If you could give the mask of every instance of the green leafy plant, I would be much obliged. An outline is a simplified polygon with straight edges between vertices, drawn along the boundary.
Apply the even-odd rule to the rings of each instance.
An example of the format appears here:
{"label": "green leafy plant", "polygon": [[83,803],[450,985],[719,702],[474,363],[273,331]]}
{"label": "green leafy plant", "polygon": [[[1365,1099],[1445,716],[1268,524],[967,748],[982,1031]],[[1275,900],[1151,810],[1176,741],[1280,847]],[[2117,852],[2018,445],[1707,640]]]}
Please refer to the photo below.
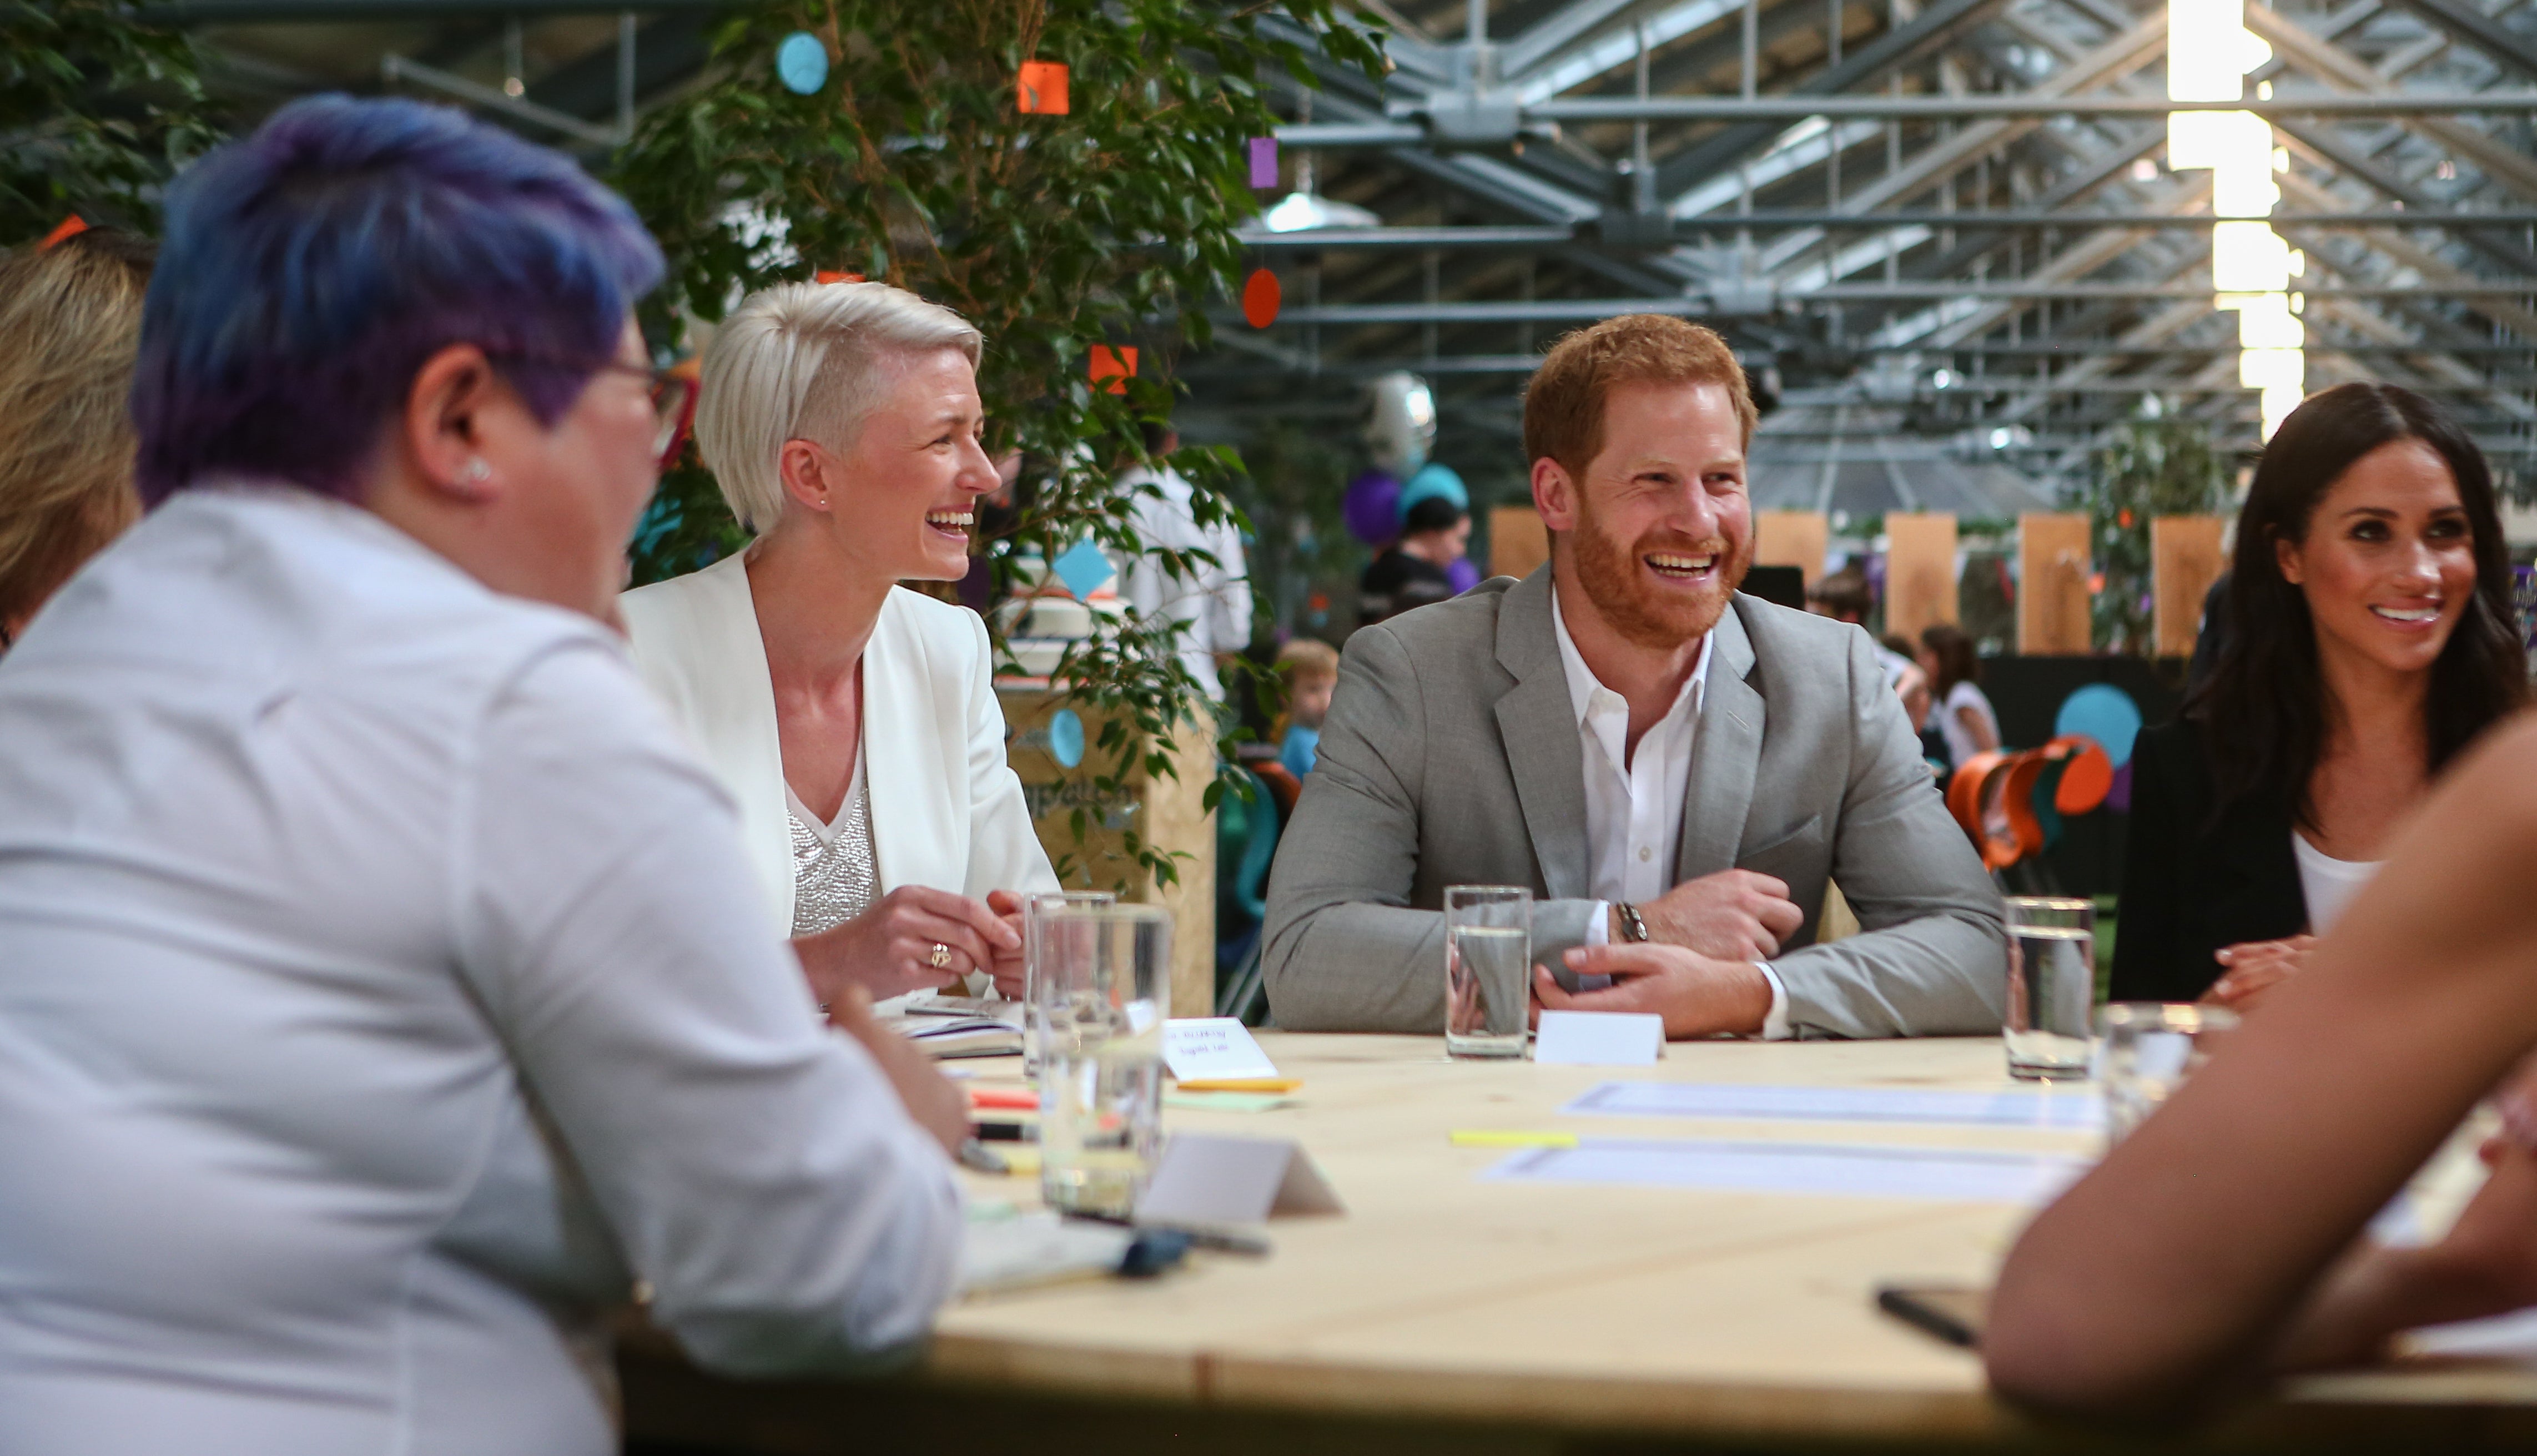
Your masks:
{"label": "green leafy plant", "polygon": [[[706,83],[650,114],[618,161],[614,179],[662,240],[674,274],[646,307],[653,338],[674,338],[687,317],[712,321],[749,289],[831,271],[890,282],[961,312],[987,336],[980,380],[994,453],[1017,448],[1036,466],[1041,484],[992,551],[1009,587],[1027,554],[1049,562],[1088,536],[1115,554],[1155,554],[1177,576],[1195,563],[1149,547],[1131,528],[1136,489],[1118,483],[1121,470],[1145,458],[1138,426],[1169,414],[1172,354],[1208,340],[1207,303],[1232,291],[1243,260],[1236,229],[1259,212],[1247,184],[1246,142],[1277,124],[1262,86],[1272,70],[1312,84],[1301,32],[1330,56],[1380,76],[1379,46],[1329,0],[1259,0],[1246,6],[1167,0],[775,0],[730,7],[713,37],[714,68]],[[1088,798],[1124,795],[1133,773],[1172,774],[1167,739],[1183,721],[1213,722],[1203,688],[1169,651],[1168,632],[1130,627],[1073,650],[1059,673],[1104,726],[1079,770]],[[637,555],[638,578],[676,574],[741,542],[707,477],[691,467],[668,475]],[[1175,456],[1203,524],[1236,517],[1223,488],[1238,465],[1229,449],[1187,449]],[[778,83],[775,50],[795,31],[815,36],[831,63],[824,86],[805,96]],[[1030,60],[1067,66],[1067,113],[1020,110],[1017,73]],[[1138,368],[1117,394],[1088,378],[1094,348],[1138,349]],[[1162,883],[1177,877],[1169,856],[1131,835],[1130,855]],[[1207,789],[1210,807],[1230,778]]]}
{"label": "green leafy plant", "polygon": [[2098,649],[2146,657],[2155,656],[2150,521],[2159,516],[2213,514],[2225,509],[2228,495],[2225,462],[2202,423],[2170,415],[2144,415],[2127,422],[2118,436],[2098,454],[2087,495],[2097,566],[2104,579],[2093,600],[2093,636]]}
{"label": "green leafy plant", "polygon": [[197,57],[187,36],[135,22],[126,6],[107,0],[0,0],[0,245],[14,245],[46,234],[68,214],[156,233],[159,188],[173,171],[219,138],[201,90]]}

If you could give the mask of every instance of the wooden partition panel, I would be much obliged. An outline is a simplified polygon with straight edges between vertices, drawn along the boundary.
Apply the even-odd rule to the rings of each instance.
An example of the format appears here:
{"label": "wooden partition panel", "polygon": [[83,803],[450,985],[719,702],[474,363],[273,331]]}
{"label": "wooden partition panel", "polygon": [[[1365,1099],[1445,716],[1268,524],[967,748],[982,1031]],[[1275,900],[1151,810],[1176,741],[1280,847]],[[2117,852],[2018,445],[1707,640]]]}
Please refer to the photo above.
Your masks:
{"label": "wooden partition panel", "polygon": [[1821,512],[1760,511],[1754,513],[1755,546],[1754,565],[1792,565],[1801,569],[1806,586],[1811,589],[1823,575],[1829,538],[1828,518]]}
{"label": "wooden partition panel", "polygon": [[1926,626],[1959,621],[1959,603],[1956,566],[1957,519],[1948,513],[1890,513],[1884,518],[1889,541],[1886,568],[1885,621],[1887,634],[1899,634],[1916,641]]}
{"label": "wooden partition panel", "polygon": [[2019,652],[2026,655],[2068,655],[2088,653],[2092,650],[2090,518],[2084,514],[2033,513],[2020,516]]}
{"label": "wooden partition panel", "polygon": [[1489,576],[1527,577],[1549,557],[1548,531],[1537,513],[1530,504],[1492,507],[1489,513]]}
{"label": "wooden partition panel", "polygon": [[2220,516],[2154,517],[2151,523],[2153,564],[2154,635],[2159,657],[2190,657],[2195,646],[2204,597],[2227,565],[2221,544],[2229,522]]}

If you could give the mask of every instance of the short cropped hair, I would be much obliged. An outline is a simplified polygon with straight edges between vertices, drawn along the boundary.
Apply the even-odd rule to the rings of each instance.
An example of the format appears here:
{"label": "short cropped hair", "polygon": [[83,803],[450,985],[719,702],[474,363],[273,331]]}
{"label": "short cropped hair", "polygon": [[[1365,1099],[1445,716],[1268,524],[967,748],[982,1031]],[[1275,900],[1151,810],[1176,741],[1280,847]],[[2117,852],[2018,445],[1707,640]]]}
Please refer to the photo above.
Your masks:
{"label": "short cropped hair", "polygon": [[786,441],[805,438],[842,452],[880,400],[881,366],[892,358],[943,348],[958,349],[975,367],[982,354],[982,334],[955,312],[887,284],[785,284],[750,295],[716,329],[704,355],[695,429],[698,447],[742,528],[760,535],[780,520],[785,496],[778,464]]}
{"label": "short cropped hair", "polygon": [[478,345],[542,422],[553,424],[617,351],[632,304],[662,277],[662,254],[627,205],[564,157],[450,109],[404,100],[319,95],[285,105],[248,137],[217,149],[170,184],[161,263],[147,299],[131,406],[140,440],[138,485],[152,503],[213,474],[256,475],[351,500],[387,424],[402,408],[417,372],[436,351],[459,343]]}
{"label": "short cropped hair", "polygon": [[1447,496],[1433,495],[1421,499],[1411,506],[1402,521],[1402,535],[1407,536],[1451,529],[1469,517],[1468,511]]}
{"label": "short cropped hair", "polygon": [[87,559],[140,516],[133,480],[135,438],[126,408],[153,250],[145,240],[112,229],[91,228],[43,249],[30,247],[0,257],[0,618],[24,615],[48,597]]}
{"label": "short cropped hair", "polygon": [[1334,682],[1338,674],[1339,658],[1337,650],[1316,639],[1296,638],[1280,647],[1276,657],[1276,667],[1296,684]]}
{"label": "short cropped hair", "polygon": [[1615,387],[1632,384],[1720,385],[1726,389],[1737,414],[1747,448],[1759,416],[1744,372],[1726,342],[1708,328],[1666,315],[1635,314],[1610,318],[1561,338],[1542,360],[1525,393],[1523,432],[1528,461],[1551,459],[1578,477],[1602,448],[1607,398]]}

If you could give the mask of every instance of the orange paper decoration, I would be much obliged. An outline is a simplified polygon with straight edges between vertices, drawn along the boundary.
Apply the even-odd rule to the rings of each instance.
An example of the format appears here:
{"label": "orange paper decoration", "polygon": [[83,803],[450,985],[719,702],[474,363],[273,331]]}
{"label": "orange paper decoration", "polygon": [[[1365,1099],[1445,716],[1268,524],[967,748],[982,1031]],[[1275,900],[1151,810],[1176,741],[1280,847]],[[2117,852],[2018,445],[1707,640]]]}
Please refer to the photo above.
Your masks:
{"label": "orange paper decoration", "polygon": [[815,274],[815,282],[820,285],[827,285],[841,283],[857,283],[867,281],[866,276],[860,273],[828,270],[818,270]]}
{"label": "orange paper decoration", "polygon": [[1281,301],[1281,286],[1273,272],[1265,268],[1254,270],[1247,280],[1242,296],[1242,310],[1245,318],[1255,329],[1265,329],[1270,326],[1277,316]]}
{"label": "orange paper decoration", "polygon": [[1127,394],[1126,380],[1137,374],[1138,350],[1135,347],[1114,348],[1096,344],[1089,350],[1089,377],[1097,386],[1106,383],[1107,392],[1119,395]]}
{"label": "orange paper decoration", "polygon": [[75,214],[67,217],[42,238],[37,245],[37,252],[46,251],[68,238],[89,229],[90,223]]}
{"label": "orange paper decoration", "polygon": [[1069,112],[1069,68],[1063,63],[1032,60],[1021,63],[1017,87],[1018,109],[1025,113],[1063,115]]}

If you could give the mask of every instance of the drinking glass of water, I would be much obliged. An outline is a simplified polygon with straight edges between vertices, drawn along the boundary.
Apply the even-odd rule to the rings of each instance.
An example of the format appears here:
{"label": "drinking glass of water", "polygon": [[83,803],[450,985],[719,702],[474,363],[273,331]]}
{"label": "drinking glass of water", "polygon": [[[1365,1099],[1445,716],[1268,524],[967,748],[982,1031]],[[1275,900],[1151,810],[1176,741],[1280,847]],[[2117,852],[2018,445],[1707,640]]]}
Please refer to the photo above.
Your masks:
{"label": "drinking glass of water", "polygon": [[2024,1079],[2081,1079],[2089,1073],[2090,1020],[2096,997],[2094,905],[2087,899],[2011,896],[2007,901],[2010,940],[2003,1037],[2010,1075]]}
{"label": "drinking glass of water", "polygon": [[1024,986],[1022,998],[1023,1041],[1026,1078],[1038,1075],[1040,1035],[1037,1024],[1037,969],[1043,956],[1042,945],[1046,935],[1043,918],[1071,907],[1105,906],[1116,904],[1116,895],[1106,891],[1030,892],[1022,897],[1022,931],[1024,942]]}
{"label": "drinking glass of water", "polygon": [[1041,913],[1042,948],[1033,1015],[1042,1037],[1039,1090],[1043,1198],[1053,1209],[1122,1218],[1129,1216],[1158,1154],[1164,1025],[1170,1014],[1171,918],[1158,906],[1072,905]]}
{"label": "drinking glass of water", "polygon": [[1460,885],[1445,889],[1447,1028],[1448,1056],[1459,1059],[1522,1059],[1526,1053],[1529,1015],[1531,891],[1518,886]]}
{"label": "drinking glass of water", "polygon": [[2109,1147],[2122,1139],[2153,1113],[2209,1056],[2217,1041],[2240,1024],[2238,1014],[2225,1008],[2188,1004],[2125,1002],[2107,1004],[2096,1012],[2098,1040],[2096,1072],[2105,1105]]}

